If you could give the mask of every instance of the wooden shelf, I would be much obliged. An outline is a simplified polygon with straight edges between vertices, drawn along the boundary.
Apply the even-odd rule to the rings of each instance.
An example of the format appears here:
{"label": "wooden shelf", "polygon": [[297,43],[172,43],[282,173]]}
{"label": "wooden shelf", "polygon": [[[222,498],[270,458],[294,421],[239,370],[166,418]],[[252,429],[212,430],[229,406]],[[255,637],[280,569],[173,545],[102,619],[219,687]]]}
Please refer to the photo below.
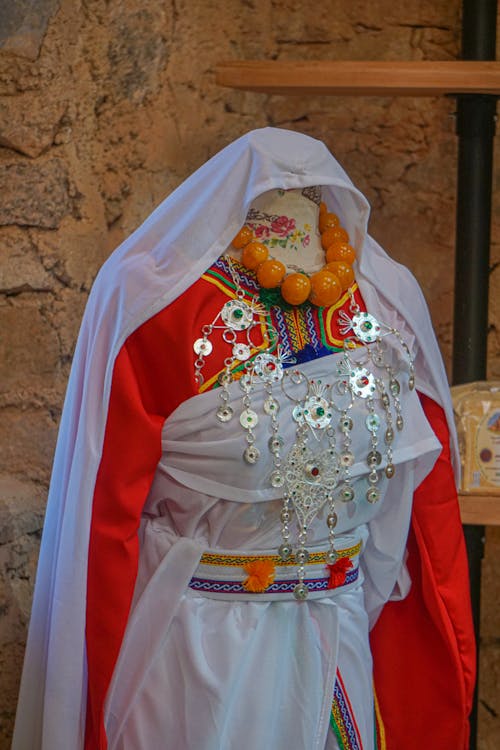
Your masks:
{"label": "wooden shelf", "polygon": [[396,96],[435,96],[449,94],[466,93],[500,95],[500,62],[453,61],[379,62],[351,61],[233,61],[220,64],[216,69],[216,82],[222,86],[271,94],[359,95]]}
{"label": "wooden shelf", "polygon": [[500,525],[500,496],[459,493],[459,500],[462,524],[483,525]]}

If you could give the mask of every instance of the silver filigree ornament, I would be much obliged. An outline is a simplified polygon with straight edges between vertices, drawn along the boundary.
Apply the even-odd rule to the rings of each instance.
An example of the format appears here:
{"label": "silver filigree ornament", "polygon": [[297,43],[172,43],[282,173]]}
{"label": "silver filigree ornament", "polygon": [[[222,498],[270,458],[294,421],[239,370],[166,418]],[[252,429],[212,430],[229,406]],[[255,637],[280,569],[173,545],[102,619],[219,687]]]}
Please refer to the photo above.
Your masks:
{"label": "silver filigree ornament", "polygon": [[[363,403],[368,413],[364,421],[370,436],[370,444],[366,457],[368,488],[364,496],[367,502],[376,503],[380,497],[379,474],[385,464],[385,475],[390,478],[394,473],[392,450],[395,432],[404,428],[401,407],[401,381],[387,361],[383,337],[394,334],[407,354],[410,364],[409,388],[414,388],[414,370],[411,355],[399,332],[386,326],[369,313],[361,313],[351,293],[350,316],[343,312],[339,313],[339,326],[343,335],[352,334],[344,343],[344,356],[336,367],[333,384],[310,381],[300,369],[286,370],[284,365],[293,361],[290,354],[278,345],[279,337],[268,313],[255,296],[249,300],[241,288],[238,274],[229,258],[228,265],[236,287],[236,299],[226,302],[212,324],[202,327],[202,336],[192,345],[196,355],[195,369],[198,381],[202,383],[201,372],[205,358],[211,354],[213,346],[209,339],[215,329],[222,329],[222,339],[232,352],[224,362],[224,371],[218,376],[221,402],[216,417],[223,423],[233,418],[234,409],[229,403],[229,386],[233,381],[233,368],[245,370],[239,382],[243,393],[239,422],[244,432],[246,444],[242,459],[250,466],[258,463],[261,451],[256,447],[254,430],[261,427],[264,415],[270,420],[271,434],[266,443],[274,464],[268,480],[271,487],[282,490],[283,503],[280,515],[282,543],[277,551],[283,561],[296,559],[298,580],[293,596],[299,601],[306,599],[309,592],[305,578],[309,552],[307,548],[310,523],[325,509],[329,546],[327,561],[333,564],[337,558],[335,532],[338,521],[335,502],[349,503],[357,499],[351,485],[350,470],[357,459],[352,449],[351,433],[354,426],[350,411],[355,401]],[[296,426],[295,441],[282,462],[284,439],[279,433],[280,403],[272,392],[277,385],[294,404],[289,407]],[[251,339],[252,330],[264,324],[269,339],[267,350],[254,354],[257,347]],[[257,385],[266,392],[261,416],[252,404],[252,395]],[[291,521],[296,524],[296,543],[292,543]],[[386,426],[375,410],[375,403],[379,404]],[[285,387],[285,382],[293,385],[293,396]],[[334,411],[340,415],[338,423],[334,425]],[[340,433],[341,442],[336,446],[336,433]],[[395,422],[392,415],[391,401],[395,412]]]}

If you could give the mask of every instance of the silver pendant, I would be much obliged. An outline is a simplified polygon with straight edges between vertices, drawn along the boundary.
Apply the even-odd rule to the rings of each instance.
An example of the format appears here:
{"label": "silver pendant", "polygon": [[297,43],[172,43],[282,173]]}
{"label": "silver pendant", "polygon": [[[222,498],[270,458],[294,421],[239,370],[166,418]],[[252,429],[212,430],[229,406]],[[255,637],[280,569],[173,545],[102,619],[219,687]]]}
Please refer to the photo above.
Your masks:
{"label": "silver pendant", "polygon": [[286,492],[295,509],[298,523],[300,527],[307,527],[327,501],[331,499],[331,495],[338,482],[338,460],[336,455],[332,456],[330,450],[315,454],[303,444],[295,444],[287,455],[285,470],[285,482]]}
{"label": "silver pendant", "polygon": [[303,411],[303,417],[308,424],[314,429],[323,429],[329,425],[333,415],[328,401],[324,398],[316,396],[311,396],[305,400]]}
{"label": "silver pendant", "polygon": [[240,361],[246,361],[250,357],[251,353],[251,348],[246,344],[242,343],[238,343],[233,346],[232,353],[234,358]]}
{"label": "silver pendant", "polygon": [[254,411],[250,409],[245,409],[241,414],[239,420],[241,425],[244,429],[248,430],[252,429],[258,424],[259,420],[258,414]]}
{"label": "silver pendant", "polygon": [[232,300],[226,303],[225,303],[221,311],[221,317],[225,324],[231,329],[237,331],[245,330],[250,327],[253,322],[253,312],[249,305],[242,301],[238,300]]}
{"label": "silver pendant", "polygon": [[219,407],[216,413],[217,418],[222,422],[228,422],[232,418],[233,414],[233,409],[229,406],[225,405]]}
{"label": "silver pendant", "polygon": [[260,457],[260,452],[253,444],[245,450],[243,455],[245,460],[248,464],[252,465],[256,463]]}
{"label": "silver pendant", "polygon": [[380,417],[376,413],[367,415],[365,422],[367,429],[371,432],[375,433],[379,430],[380,426]]}
{"label": "silver pendant", "polygon": [[367,398],[373,395],[375,391],[375,377],[370,371],[363,367],[359,367],[351,370],[349,376],[349,382],[351,389],[355,395],[361,398]]}
{"label": "silver pendant", "polygon": [[198,355],[209,356],[213,349],[212,343],[208,340],[203,338],[198,338],[193,345],[194,352]]}
{"label": "silver pendant", "polygon": [[277,414],[279,411],[279,402],[271,396],[267,398],[264,402],[263,406],[264,410],[267,415]]}
{"label": "silver pendant", "polygon": [[364,343],[372,343],[380,336],[381,328],[380,324],[374,316],[366,312],[364,313],[356,313],[353,317],[351,322],[353,331],[357,338]]}
{"label": "silver pendant", "polygon": [[381,494],[379,489],[375,487],[371,487],[367,490],[366,495],[366,499],[371,503],[376,503],[379,499]]}
{"label": "silver pendant", "polygon": [[275,383],[280,381],[283,376],[283,366],[278,358],[268,353],[261,353],[254,358],[253,365],[253,370],[256,376],[266,383]]}
{"label": "silver pendant", "polygon": [[337,495],[340,501],[346,503],[350,502],[354,499],[355,493],[351,486],[347,484],[341,486]]}

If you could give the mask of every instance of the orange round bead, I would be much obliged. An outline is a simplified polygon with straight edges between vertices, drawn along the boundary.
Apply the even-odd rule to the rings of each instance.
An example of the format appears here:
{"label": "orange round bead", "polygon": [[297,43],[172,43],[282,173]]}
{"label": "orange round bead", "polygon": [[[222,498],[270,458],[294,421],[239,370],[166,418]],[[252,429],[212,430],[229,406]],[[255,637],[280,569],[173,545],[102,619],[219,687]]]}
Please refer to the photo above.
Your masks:
{"label": "orange round bead", "polygon": [[329,228],[334,228],[339,226],[340,222],[338,217],[335,213],[327,212],[320,212],[319,223],[319,228],[320,232],[323,232]]}
{"label": "orange round bead", "polygon": [[231,244],[237,249],[242,249],[246,245],[253,240],[253,233],[251,229],[247,226],[243,226],[238,233],[233,239]]}
{"label": "orange round bead", "polygon": [[280,285],[286,274],[286,268],[284,264],[275,259],[269,259],[260,265],[257,271],[257,279],[261,287],[268,289],[274,288]]}
{"label": "orange round bead", "polygon": [[241,261],[245,267],[251,270],[255,270],[263,263],[267,260],[269,254],[269,250],[264,244],[257,242],[251,242],[243,248]]}
{"label": "orange round bead", "polygon": [[326,264],[325,268],[336,275],[340,282],[342,287],[342,291],[346,290],[351,286],[354,281],[354,272],[351,265],[343,261],[333,261]]}
{"label": "orange round bead", "polygon": [[310,280],[305,274],[299,273],[294,273],[287,276],[284,280],[281,287],[281,293],[285,301],[292,305],[299,305],[306,301],[311,291],[311,284]]}
{"label": "orange round bead", "polygon": [[353,247],[346,242],[338,242],[338,241],[331,244],[326,251],[326,257],[327,263],[335,261],[343,261],[351,266],[356,257],[356,253]]}
{"label": "orange round bead", "polygon": [[328,210],[325,202],[321,201],[320,203],[319,210],[320,214],[328,213],[327,212]]}
{"label": "orange round bead", "polygon": [[342,289],[341,284],[337,276],[327,270],[323,269],[312,275],[311,280],[311,292],[308,299],[315,305],[322,307],[332,306],[341,297]]}
{"label": "orange round bead", "polygon": [[346,230],[339,226],[335,227],[330,227],[323,231],[321,237],[321,242],[322,246],[325,250],[332,244],[337,241],[345,242],[349,242],[349,237]]}

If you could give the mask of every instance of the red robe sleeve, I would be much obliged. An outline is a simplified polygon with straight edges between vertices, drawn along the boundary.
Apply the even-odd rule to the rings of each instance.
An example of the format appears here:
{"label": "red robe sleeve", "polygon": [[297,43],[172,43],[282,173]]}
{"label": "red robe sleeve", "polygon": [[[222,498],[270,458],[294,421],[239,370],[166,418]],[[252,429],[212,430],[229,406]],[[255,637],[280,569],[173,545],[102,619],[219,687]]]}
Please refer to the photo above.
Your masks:
{"label": "red robe sleeve", "polygon": [[[89,547],[87,588],[86,641],[88,675],[87,714],[85,740],[85,750],[106,750],[107,742],[104,726],[104,704],[122,642],[129,614],[137,574],[139,554],[138,531],[142,511],[161,453],[162,428],[166,417],[182,402],[196,393],[194,377],[193,335],[185,332],[200,332],[202,323],[213,318],[220,309],[220,299],[211,285],[199,281],[172,303],[137,329],[127,340],[115,360],[102,454],[94,490]],[[222,368],[222,358],[213,355],[210,364],[217,371]]]}
{"label": "red robe sleeve", "polygon": [[443,409],[427,397],[421,396],[422,405],[431,426],[442,445],[442,451],[433,470],[415,491],[407,563],[413,586],[405,600],[386,604],[371,635],[375,685],[385,732],[387,750],[464,750],[468,747],[468,717],[471,708],[475,677],[475,646],[470,602],[467,560],[450,457],[448,428]]}

